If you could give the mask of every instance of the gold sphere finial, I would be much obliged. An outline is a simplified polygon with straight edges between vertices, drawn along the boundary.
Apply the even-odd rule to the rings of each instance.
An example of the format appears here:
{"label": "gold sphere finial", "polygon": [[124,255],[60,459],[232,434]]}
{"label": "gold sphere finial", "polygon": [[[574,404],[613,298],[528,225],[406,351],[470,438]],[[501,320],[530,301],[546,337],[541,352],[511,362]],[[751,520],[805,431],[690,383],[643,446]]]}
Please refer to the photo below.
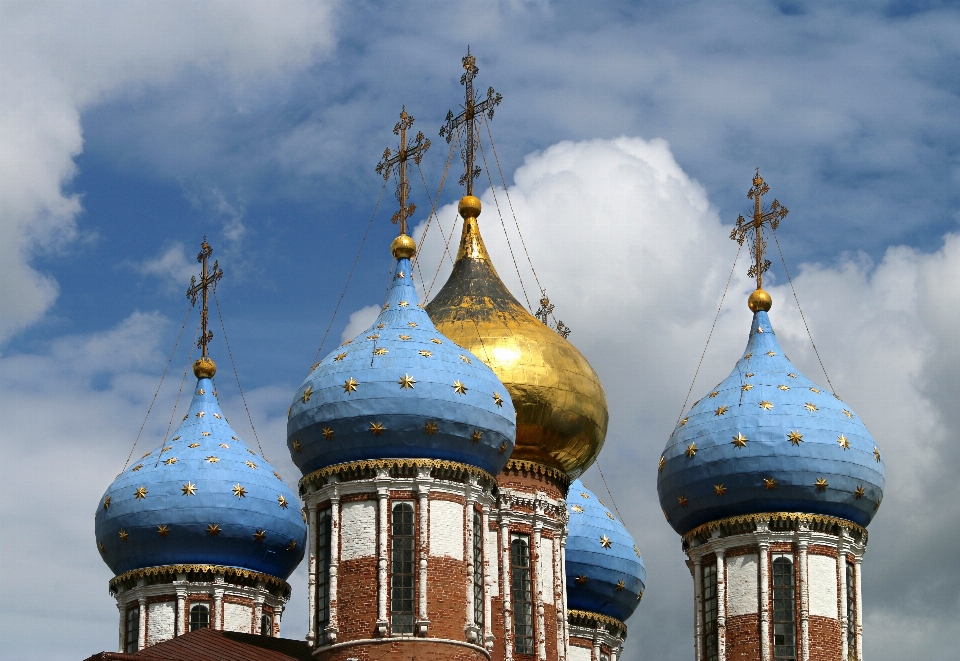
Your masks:
{"label": "gold sphere finial", "polygon": [[193,372],[198,379],[203,378],[212,378],[216,372],[216,365],[214,361],[207,356],[202,356],[195,361],[193,365]]}
{"label": "gold sphere finial", "polygon": [[769,311],[772,306],[772,298],[764,289],[757,289],[748,296],[748,306],[751,311],[755,313],[759,311]]}
{"label": "gold sphere finial", "polygon": [[395,259],[408,258],[412,258],[416,252],[416,243],[411,237],[405,234],[401,234],[393,240],[391,247],[391,252]]}
{"label": "gold sphere finial", "polygon": [[480,200],[476,197],[471,195],[467,195],[462,197],[458,205],[458,211],[463,218],[476,218],[480,215],[482,207]]}

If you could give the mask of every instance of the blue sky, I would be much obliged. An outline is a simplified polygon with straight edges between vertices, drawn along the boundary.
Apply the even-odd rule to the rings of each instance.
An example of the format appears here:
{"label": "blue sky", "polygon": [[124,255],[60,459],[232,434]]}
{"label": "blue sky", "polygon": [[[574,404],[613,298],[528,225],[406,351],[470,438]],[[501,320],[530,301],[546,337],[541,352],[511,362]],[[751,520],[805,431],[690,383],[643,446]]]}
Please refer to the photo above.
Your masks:
{"label": "blue sky", "polygon": [[[573,340],[599,371],[611,402],[611,430],[601,459],[617,501],[639,503],[626,522],[646,557],[651,587],[633,620],[626,658],[691,659],[688,583],[677,539],[659,514],[652,468],[683,403],[737,247],[727,240],[757,165],[790,213],[778,233],[827,371],[888,453],[888,495],[874,525],[866,566],[867,651],[873,659],[954,658],[960,617],[950,554],[960,528],[959,489],[949,477],[960,463],[947,439],[957,423],[960,305],[960,4],[743,2],[605,3],[543,2],[385,3],[2,3],[0,141],[0,380],[4,481],[10,491],[30,495],[57,474],[75,497],[20,496],[2,505],[4,563],[24,570],[3,577],[4,589],[37,593],[4,617],[3,636],[21,658],[78,658],[113,645],[117,617],[105,588],[109,574],[96,555],[89,513],[130,450],[186,311],[185,291],[200,240],[207,235],[226,274],[218,292],[240,378],[270,459],[292,483],[297,472],[284,454],[282,414],[315,355],[360,244],[383,181],[373,172],[403,104],[433,144],[422,165],[433,196],[448,152],[438,131],[447,111],[462,103],[460,59],[469,43],[480,68],[478,89],[493,85],[505,97],[492,122],[496,148],[530,255]],[[381,300],[388,265],[393,191],[388,188],[327,343],[335,344],[353,314]],[[747,334],[745,264],[740,264],[692,399],[729,371]],[[808,377],[823,381],[775,254],[773,323]],[[516,293],[534,281],[522,258],[517,275],[488,190],[481,224],[501,273]],[[181,347],[140,442],[152,448],[162,433],[188,356]],[[306,605],[296,595],[284,621],[284,635],[301,636]],[[449,233],[459,192],[452,177],[442,195],[439,218]],[[434,234],[424,242],[421,261],[435,269],[443,254]],[[224,378],[233,376],[217,324],[213,351]],[[412,195],[422,224],[429,202],[416,174]],[[224,395],[235,421],[246,418],[234,387]],[[36,637],[59,621],[63,635]],[[589,472],[585,482],[599,493],[603,485]]]}

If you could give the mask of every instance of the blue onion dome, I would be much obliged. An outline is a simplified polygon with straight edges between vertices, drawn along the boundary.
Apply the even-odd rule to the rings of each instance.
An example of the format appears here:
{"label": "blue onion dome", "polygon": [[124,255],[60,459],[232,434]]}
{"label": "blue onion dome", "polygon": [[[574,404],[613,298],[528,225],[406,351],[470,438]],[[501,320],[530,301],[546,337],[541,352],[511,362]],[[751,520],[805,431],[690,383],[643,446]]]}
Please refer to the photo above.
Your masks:
{"label": "blue onion dome", "polygon": [[161,447],[141,457],[114,480],[100,500],[95,519],[96,536],[102,559],[117,576],[132,570],[171,565],[213,565],[247,569],[285,580],[303,559],[306,530],[297,497],[268,462],[249,448],[229,425],[219,405],[212,378],[215,367],[211,359],[203,357],[193,367],[199,379],[190,406],[179,427]]}
{"label": "blue onion dome", "polygon": [[580,480],[575,480],[570,486],[567,498],[569,517],[566,551],[567,609],[585,611],[610,616],[623,622],[631,616],[639,604],[645,587],[646,571],[640,552],[626,528]]}
{"label": "blue onion dome", "polygon": [[396,260],[384,306],[372,326],[322,359],[299,388],[289,412],[288,445],[294,462],[305,475],[324,467],[357,460],[391,458],[417,458],[455,461],[483,469],[494,476],[504,467],[513,449],[516,436],[515,410],[508,391],[490,368],[469,352],[439,333],[421,305],[412,280],[411,258],[415,251],[415,242],[404,234],[394,240],[391,250]]}
{"label": "blue onion dome", "polygon": [[750,298],[754,316],[746,349],[730,375],[690,409],[671,435],[659,463],[658,494],[665,516],[676,531],[682,535],[701,524],[732,516],[757,513],[794,512],[832,516],[867,527],[880,505],[885,481],[885,468],[879,448],[859,417],[835,395],[823,390],[797,370],[781,349],[768,317],[769,295],[758,289]]}

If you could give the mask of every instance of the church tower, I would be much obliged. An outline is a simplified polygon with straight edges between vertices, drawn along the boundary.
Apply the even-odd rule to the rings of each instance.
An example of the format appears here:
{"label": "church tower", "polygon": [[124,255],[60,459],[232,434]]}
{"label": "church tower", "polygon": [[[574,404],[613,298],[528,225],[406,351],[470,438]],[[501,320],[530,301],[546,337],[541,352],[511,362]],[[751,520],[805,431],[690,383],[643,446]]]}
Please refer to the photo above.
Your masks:
{"label": "church tower", "polygon": [[488,660],[494,622],[491,601],[497,592],[498,545],[490,527],[497,475],[512,454],[516,432],[515,413],[510,394],[494,373],[475,355],[439,332],[418,301],[411,264],[417,245],[406,233],[406,220],[413,207],[407,203],[406,160],[418,159],[429,143],[420,134],[411,146],[405,137],[414,120],[404,111],[395,131],[401,137],[398,154],[387,153],[378,171],[399,170],[399,235],[391,245],[394,264],[385,303],[372,326],[316,363],[296,394],[288,420],[288,445],[292,459],[304,475],[299,486],[306,503],[309,531],[309,642],[318,660],[375,659],[439,659]]}
{"label": "church tower", "polygon": [[470,51],[462,60],[465,72],[460,80],[466,89],[464,109],[456,118],[451,111],[441,133],[449,140],[456,134],[463,135],[465,171],[461,181],[466,191],[458,206],[464,226],[453,270],[444,286],[425,307],[439,331],[486,363],[505,385],[516,409],[516,445],[508,462],[497,475],[496,506],[487,531],[499,577],[494,589],[491,614],[493,628],[492,659],[508,661],[515,659],[568,659],[569,629],[566,608],[568,593],[565,578],[568,512],[566,500],[569,484],[594,462],[603,444],[608,422],[607,400],[597,374],[579,351],[562,335],[525,309],[502,283],[484,244],[478,222],[482,207],[472,185],[480,170],[474,163],[479,138],[478,123],[491,118],[502,97],[489,87],[485,98],[477,99],[472,85],[479,70]]}
{"label": "church tower", "polygon": [[198,259],[203,265],[202,279],[191,286],[188,297],[202,297],[200,346],[203,354],[192,366],[197,381],[188,410],[180,424],[163,444],[121,472],[101,497],[95,517],[96,540],[102,558],[116,576],[108,584],[120,610],[119,651],[130,653],[201,628],[279,636],[281,615],[291,592],[286,580],[303,558],[306,529],[296,496],[267,461],[247,446],[230,426],[219,405],[214,380],[217,367],[206,351],[213,334],[207,330],[207,294],[223,274],[216,263],[207,268],[212,248],[204,240]]}
{"label": "church tower", "polygon": [[657,486],[661,505],[669,523],[680,535],[693,579],[696,661],[858,661],[862,659],[861,565],[868,539],[866,528],[881,504],[885,475],[881,453],[860,418],[833,393],[826,392],[801,374],[782,351],[770,321],[771,297],[762,288],[762,276],[771,263],[764,258],[767,233],[774,230],[787,211],[776,201],[764,209],[761,197],[770,190],[758,173],[747,196],[755,202],[752,219],[740,218],[731,236],[742,244],[749,236],[755,258],[749,274],[756,277],[757,288],[747,300],[753,316],[746,348],[730,375],[688,411],[672,433],[659,462]]}

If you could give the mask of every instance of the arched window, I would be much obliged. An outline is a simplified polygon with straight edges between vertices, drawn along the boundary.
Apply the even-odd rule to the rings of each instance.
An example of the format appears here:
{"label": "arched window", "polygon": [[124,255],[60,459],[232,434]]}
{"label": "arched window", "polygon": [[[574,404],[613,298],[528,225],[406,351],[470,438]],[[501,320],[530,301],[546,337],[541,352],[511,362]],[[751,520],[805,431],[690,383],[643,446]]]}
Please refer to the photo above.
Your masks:
{"label": "arched window", "polygon": [[474,623],[478,628],[483,629],[484,623],[484,595],[483,546],[483,537],[482,518],[479,513],[474,512],[473,523],[473,593]]}
{"label": "arched window", "polygon": [[534,636],[533,624],[532,581],[529,536],[518,534],[511,534],[511,581],[514,622],[514,646],[516,654],[534,654],[533,642]]}
{"label": "arched window", "polygon": [[394,504],[392,509],[391,532],[391,631],[392,635],[410,635],[414,634],[415,615],[414,611],[415,583],[415,544],[414,505],[408,501]]}
{"label": "arched window", "polygon": [[317,519],[316,574],[316,634],[320,643],[325,642],[324,630],[329,624],[330,613],[329,609],[330,585],[329,577],[331,553],[331,509],[325,509],[318,512]]}
{"label": "arched window", "polygon": [[260,619],[260,635],[265,636],[273,636],[273,627],[272,616],[263,612]]}
{"label": "arched window", "polygon": [[190,620],[189,629],[191,632],[200,629],[209,627],[209,608],[207,604],[193,604],[190,609]]}
{"label": "arched window", "polygon": [[126,613],[124,647],[125,653],[133,653],[138,651],[139,633],[139,606],[127,609]]}
{"label": "arched window", "polygon": [[796,614],[795,601],[796,595],[793,556],[778,556],[773,561],[773,615],[774,657],[775,661],[796,661],[797,657],[796,632]]}
{"label": "arched window", "polygon": [[716,563],[702,566],[702,581],[701,590],[703,609],[703,649],[705,661],[718,661],[718,639],[717,620],[718,612],[717,589],[717,568]]}
{"label": "arched window", "polygon": [[847,637],[848,659],[852,660],[856,658],[857,649],[856,640],[856,626],[857,614],[856,612],[857,602],[855,590],[855,584],[854,565],[851,563],[846,563],[846,574],[845,578],[846,582],[847,602]]}

